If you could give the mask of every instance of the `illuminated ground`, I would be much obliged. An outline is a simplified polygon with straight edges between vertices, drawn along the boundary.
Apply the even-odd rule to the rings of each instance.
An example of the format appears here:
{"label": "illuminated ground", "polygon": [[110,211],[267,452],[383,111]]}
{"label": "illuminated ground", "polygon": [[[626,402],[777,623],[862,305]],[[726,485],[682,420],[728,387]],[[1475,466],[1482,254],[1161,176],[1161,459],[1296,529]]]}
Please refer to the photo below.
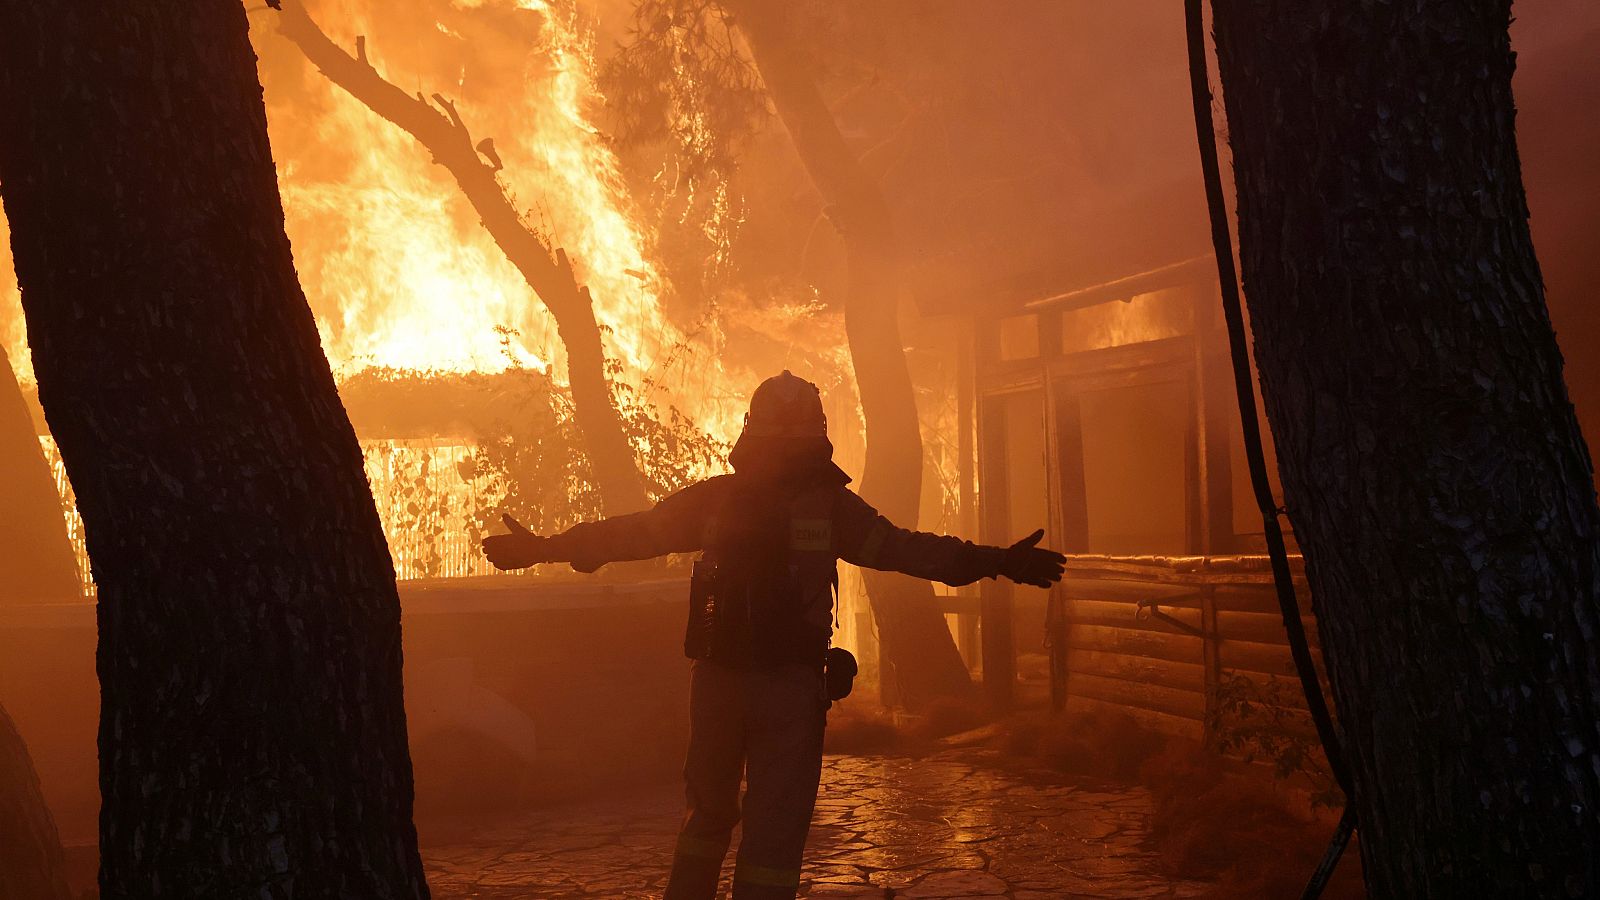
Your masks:
{"label": "illuminated ground", "polygon": [[[1143,790],[1000,772],[961,752],[928,758],[832,756],[828,759],[801,895],[812,899],[884,897],[888,887],[896,898],[1182,898],[1202,893],[1205,884],[1169,880],[1157,873],[1154,856],[1142,847],[1150,806]],[[682,797],[677,785],[662,785],[636,797],[565,806],[460,834],[455,842],[423,849],[435,898],[660,897]]]}

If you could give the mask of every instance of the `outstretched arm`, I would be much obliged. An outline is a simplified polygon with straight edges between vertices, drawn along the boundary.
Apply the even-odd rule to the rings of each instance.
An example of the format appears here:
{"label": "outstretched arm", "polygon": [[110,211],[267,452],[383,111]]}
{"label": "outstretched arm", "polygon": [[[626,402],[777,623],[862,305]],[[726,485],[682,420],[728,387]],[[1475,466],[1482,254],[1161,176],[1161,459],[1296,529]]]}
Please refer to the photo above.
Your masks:
{"label": "outstretched arm", "polygon": [[1062,554],[1035,546],[1043,536],[1042,529],[1007,548],[975,544],[955,537],[910,530],[896,526],[852,492],[845,491],[835,512],[836,550],[841,558],[858,566],[898,572],[955,586],[964,585],[985,577],[1005,576],[1013,581],[1047,588],[1061,578],[1066,561]]}
{"label": "outstretched arm", "polygon": [[525,568],[538,563],[566,561],[579,572],[592,572],[609,562],[645,559],[676,552],[688,552],[701,549],[705,518],[709,507],[707,483],[700,483],[684,489],[664,499],[649,510],[576,525],[559,534],[547,537],[533,534],[509,516],[503,519],[511,533],[484,538],[483,548],[492,564],[501,569]]}

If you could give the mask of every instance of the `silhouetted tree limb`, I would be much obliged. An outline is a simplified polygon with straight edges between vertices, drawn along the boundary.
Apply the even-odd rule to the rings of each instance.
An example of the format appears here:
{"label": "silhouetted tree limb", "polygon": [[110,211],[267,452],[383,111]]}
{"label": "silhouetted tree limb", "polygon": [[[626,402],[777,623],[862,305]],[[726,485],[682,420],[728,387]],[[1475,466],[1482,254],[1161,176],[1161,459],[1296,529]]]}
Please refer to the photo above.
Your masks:
{"label": "silhouetted tree limb", "polygon": [[546,240],[525,224],[495,175],[501,167],[489,138],[476,146],[453,103],[435,93],[432,106],[420,93],[411,96],[385,79],[367,60],[364,38],[358,38],[354,57],[334,44],[296,1],[282,5],[278,28],[329,80],[382,117],[412,135],[454,178],[494,240],[552,314],[567,352],[575,415],[608,516],[634,511],[649,506],[645,485],[623,427],[607,378],[605,355],[589,289],[578,284],[570,261],[563,249],[552,249]]}

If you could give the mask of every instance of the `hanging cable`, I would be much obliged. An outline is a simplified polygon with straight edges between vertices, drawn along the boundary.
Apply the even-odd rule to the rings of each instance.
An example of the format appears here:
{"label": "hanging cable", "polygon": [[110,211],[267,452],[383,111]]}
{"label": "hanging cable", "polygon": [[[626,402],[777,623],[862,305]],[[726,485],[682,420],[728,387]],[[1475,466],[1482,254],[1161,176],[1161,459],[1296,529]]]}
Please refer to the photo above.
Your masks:
{"label": "hanging cable", "polygon": [[1222,186],[1212,112],[1201,0],[1184,0],[1192,100],[1206,196],[1248,468],[1256,500],[1262,516],[1265,539],[1287,640],[1307,704],[1332,774],[1346,797],[1346,804],[1329,847],[1302,894],[1302,900],[1312,900],[1321,895],[1357,823],[1349,800],[1353,795],[1346,760],[1320,684],[1305,633],[1291,573],[1277,505],[1269,481],[1249,359],[1236,269]]}

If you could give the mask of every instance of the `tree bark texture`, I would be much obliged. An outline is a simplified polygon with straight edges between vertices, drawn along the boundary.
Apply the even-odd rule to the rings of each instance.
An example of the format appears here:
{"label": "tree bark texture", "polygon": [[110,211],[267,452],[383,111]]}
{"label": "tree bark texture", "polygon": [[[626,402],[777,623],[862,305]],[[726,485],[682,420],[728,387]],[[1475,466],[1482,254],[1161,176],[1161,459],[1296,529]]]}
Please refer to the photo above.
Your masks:
{"label": "tree bark texture", "polygon": [[0,528],[0,603],[25,603],[76,600],[82,595],[75,556],[65,524],[60,496],[36,434],[34,422],[7,357],[0,351],[0,472],[6,473],[0,480]]}
{"label": "tree bark texture", "polygon": [[624,430],[606,374],[606,358],[588,287],[578,285],[571,262],[563,250],[552,248],[524,223],[495,176],[497,169],[480,158],[467,128],[451,103],[435,93],[436,108],[419,96],[409,95],[383,78],[367,60],[361,44],[355,57],[344,52],[327,37],[297,1],[285,2],[279,19],[280,29],[328,79],[377,114],[413,136],[453,176],[494,240],[552,314],[567,355],[574,414],[607,516],[639,511],[650,506],[642,474]]}
{"label": "tree bark texture", "polygon": [[26,745],[4,707],[0,705],[0,896],[20,900],[70,900],[71,895],[66,877],[63,849],[52,817],[43,797],[38,778]]}
{"label": "tree bark texture", "polygon": [[1215,0],[1215,28],[1235,167],[1242,265],[1262,386],[1279,458],[1288,509],[1301,547],[1353,772],[1365,875],[1376,898],[1600,896],[1600,669],[1594,639],[1600,624],[1600,521],[1589,458],[1568,398],[1529,230],[1515,136],[1508,2],[1340,5],[1289,0]]}
{"label": "tree bark texture", "polygon": [[66,1],[0,4],[0,178],[43,407],[76,491],[98,589],[102,898],[216,897],[427,897],[411,816],[413,788],[402,698],[400,612],[392,567],[360,456],[293,267],[243,5],[223,0],[183,4],[124,5]]}
{"label": "tree bark texture", "polygon": [[[723,5],[733,14],[777,112],[845,245],[847,272],[845,325],[865,422],[866,454],[861,495],[896,523],[915,528],[918,517],[923,461],[917,409],[898,324],[901,266],[892,218],[879,188],[849,148],[787,30],[788,6],[759,0],[727,0]],[[904,576],[870,571],[864,573],[885,659],[892,668],[903,701],[913,705],[966,692],[972,684],[929,586]]]}

